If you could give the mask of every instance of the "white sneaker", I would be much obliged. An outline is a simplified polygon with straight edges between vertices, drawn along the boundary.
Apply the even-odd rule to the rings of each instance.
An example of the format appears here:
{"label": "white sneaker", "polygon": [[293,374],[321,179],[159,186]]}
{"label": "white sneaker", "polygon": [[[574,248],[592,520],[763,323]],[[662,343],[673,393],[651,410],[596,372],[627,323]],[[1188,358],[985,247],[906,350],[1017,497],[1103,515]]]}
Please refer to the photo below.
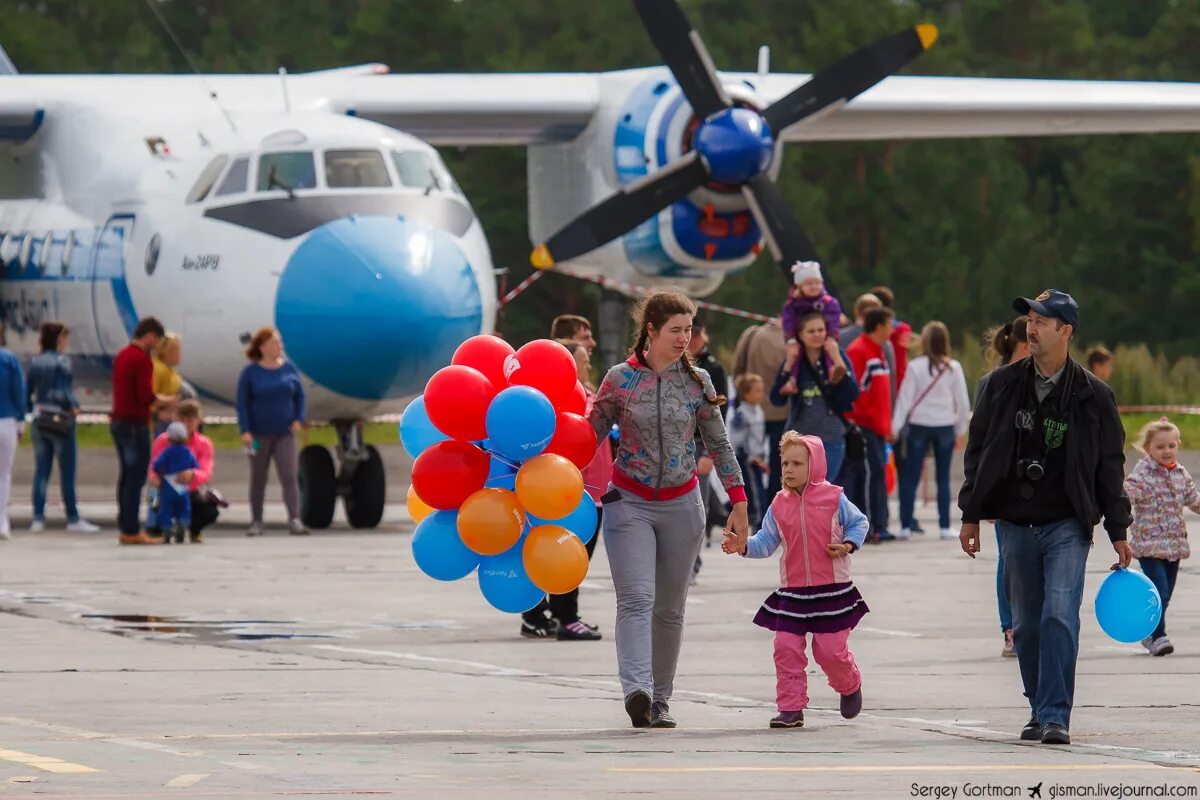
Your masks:
{"label": "white sneaker", "polygon": [[959,538],[958,534],[954,532],[951,528],[941,528],[940,531],[940,536],[942,540],[946,540],[957,539]]}
{"label": "white sneaker", "polygon": [[252,522],[246,533],[247,537],[255,537],[263,535],[264,531],[264,524],[260,521]]}
{"label": "white sneaker", "polygon": [[310,531],[305,527],[299,519],[293,519],[289,521],[289,531],[291,535],[309,535]]}
{"label": "white sneaker", "polygon": [[81,518],[73,522],[67,523],[67,530],[73,532],[92,533],[99,532],[101,528],[85,519]]}
{"label": "white sneaker", "polygon": [[9,529],[5,528],[0,530],[0,541],[9,541],[11,538],[11,533]]}
{"label": "white sneaker", "polygon": [[1164,656],[1174,653],[1174,647],[1165,635],[1154,640],[1151,647],[1151,654],[1154,656]]}
{"label": "white sneaker", "polygon": [[897,538],[903,540],[909,540],[913,535],[913,531],[909,528],[901,528],[896,535]]}
{"label": "white sneaker", "polygon": [[40,519],[33,519],[29,527],[29,531],[32,533],[36,533],[44,531],[45,527],[44,521]]}
{"label": "white sneaker", "polygon": [[1144,638],[1140,643],[1147,651],[1153,654],[1154,637],[1152,635]]}

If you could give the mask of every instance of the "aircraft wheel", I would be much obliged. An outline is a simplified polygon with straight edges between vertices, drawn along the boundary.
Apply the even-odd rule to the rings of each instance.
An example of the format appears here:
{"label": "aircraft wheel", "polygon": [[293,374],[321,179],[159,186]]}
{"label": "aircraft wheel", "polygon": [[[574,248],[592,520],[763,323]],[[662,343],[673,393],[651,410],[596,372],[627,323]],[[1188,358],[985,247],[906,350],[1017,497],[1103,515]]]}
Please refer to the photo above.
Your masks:
{"label": "aircraft wheel", "polygon": [[324,529],[329,527],[333,518],[337,494],[336,472],[333,457],[327,448],[317,445],[309,445],[300,452],[299,483],[301,498],[301,520],[309,529]]}
{"label": "aircraft wheel", "polygon": [[347,520],[354,529],[367,529],[377,527],[383,516],[386,498],[386,488],[385,471],[381,456],[375,446],[367,446],[368,457],[358,465],[348,490],[343,499]]}

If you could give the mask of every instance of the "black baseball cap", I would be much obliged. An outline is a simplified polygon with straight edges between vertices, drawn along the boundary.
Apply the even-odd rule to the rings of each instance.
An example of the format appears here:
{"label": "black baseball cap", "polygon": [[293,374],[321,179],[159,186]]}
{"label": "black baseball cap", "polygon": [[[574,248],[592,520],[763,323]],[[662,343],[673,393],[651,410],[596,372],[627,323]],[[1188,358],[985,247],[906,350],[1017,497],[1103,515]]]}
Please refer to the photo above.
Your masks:
{"label": "black baseball cap", "polygon": [[1031,310],[1043,316],[1058,319],[1074,328],[1078,327],[1079,306],[1069,293],[1056,290],[1045,290],[1034,299],[1026,298],[1018,298],[1013,301],[1012,307],[1018,314],[1026,314]]}

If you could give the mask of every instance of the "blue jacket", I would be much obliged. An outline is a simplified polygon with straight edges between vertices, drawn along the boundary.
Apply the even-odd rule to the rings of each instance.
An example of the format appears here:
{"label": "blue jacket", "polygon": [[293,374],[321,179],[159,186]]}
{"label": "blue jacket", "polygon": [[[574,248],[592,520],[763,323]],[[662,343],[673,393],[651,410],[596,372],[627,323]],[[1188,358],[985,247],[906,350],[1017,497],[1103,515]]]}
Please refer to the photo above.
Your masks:
{"label": "blue jacket", "polygon": [[26,408],[26,396],[24,376],[21,366],[17,358],[8,349],[0,348],[0,418],[11,418],[20,421],[24,421]]}
{"label": "blue jacket", "polygon": [[168,482],[167,478],[185,470],[194,470],[199,466],[197,460],[185,443],[177,443],[169,445],[158,457],[153,464],[154,472],[163,479],[161,489],[173,495],[188,495],[188,490],[185,485],[181,492]]}
{"label": "blue jacket", "polygon": [[60,352],[48,351],[35,355],[28,367],[27,410],[32,411],[35,405],[53,406],[65,412],[79,407],[73,389],[72,365],[70,358]]}
{"label": "blue jacket", "polygon": [[240,374],[237,389],[237,407],[240,432],[261,436],[281,436],[287,434],[292,422],[304,422],[306,418],[306,398],[300,374],[290,362],[286,362],[278,369],[269,369],[254,363],[247,365]]}
{"label": "blue jacket", "polygon": [[[827,357],[823,352],[820,357],[820,367],[817,371],[824,386],[823,394],[831,404],[835,414],[844,415],[850,411],[859,394],[858,382],[850,360],[845,350],[841,349],[841,356],[847,370],[847,376],[835,386],[828,383],[829,365]],[[813,369],[801,363],[797,385],[800,392],[790,397],[790,412],[786,428],[793,429],[799,414],[805,390],[816,385],[818,379]],[[779,392],[790,377],[789,371],[781,369],[770,392],[770,401],[777,406],[783,406],[789,402],[789,398]]]}

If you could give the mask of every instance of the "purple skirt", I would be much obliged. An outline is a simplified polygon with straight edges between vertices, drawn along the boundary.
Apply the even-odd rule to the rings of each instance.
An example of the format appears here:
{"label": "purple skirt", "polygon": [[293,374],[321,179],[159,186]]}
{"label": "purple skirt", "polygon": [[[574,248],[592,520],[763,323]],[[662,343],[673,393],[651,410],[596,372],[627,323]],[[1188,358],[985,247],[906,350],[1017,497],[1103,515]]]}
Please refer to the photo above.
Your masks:
{"label": "purple skirt", "polygon": [[774,592],[765,600],[753,620],[755,624],[773,631],[780,631],[801,635],[812,633],[831,633],[854,628],[869,609],[853,583],[836,583],[816,586],[782,588]]}

